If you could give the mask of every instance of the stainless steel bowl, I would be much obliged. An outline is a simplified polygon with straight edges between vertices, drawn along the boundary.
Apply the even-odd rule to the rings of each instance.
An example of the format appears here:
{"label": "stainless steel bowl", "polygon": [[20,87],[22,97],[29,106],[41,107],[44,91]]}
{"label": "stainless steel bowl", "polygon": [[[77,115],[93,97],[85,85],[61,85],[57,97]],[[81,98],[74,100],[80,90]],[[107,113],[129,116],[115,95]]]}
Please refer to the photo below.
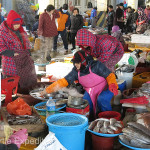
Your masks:
{"label": "stainless steel bowl", "polygon": [[69,96],[68,99],[68,103],[69,105],[73,105],[78,106],[83,104],[84,102],[82,98],[83,97],[77,97]]}

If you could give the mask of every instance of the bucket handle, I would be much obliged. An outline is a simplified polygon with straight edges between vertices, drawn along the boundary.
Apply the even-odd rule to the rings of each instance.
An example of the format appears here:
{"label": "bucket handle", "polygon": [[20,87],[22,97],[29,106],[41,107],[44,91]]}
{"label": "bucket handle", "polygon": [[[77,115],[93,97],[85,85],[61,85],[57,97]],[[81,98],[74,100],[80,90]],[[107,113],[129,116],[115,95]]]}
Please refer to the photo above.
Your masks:
{"label": "bucket handle", "polygon": [[81,130],[81,134],[87,130],[89,126],[88,124],[86,127],[85,127]]}

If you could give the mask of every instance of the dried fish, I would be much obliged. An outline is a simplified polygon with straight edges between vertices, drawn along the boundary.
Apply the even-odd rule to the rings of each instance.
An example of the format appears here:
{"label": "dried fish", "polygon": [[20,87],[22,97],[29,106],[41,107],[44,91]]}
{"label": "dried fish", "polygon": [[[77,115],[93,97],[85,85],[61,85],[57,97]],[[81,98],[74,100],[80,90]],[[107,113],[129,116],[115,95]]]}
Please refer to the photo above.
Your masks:
{"label": "dried fish", "polygon": [[103,127],[99,129],[101,130],[100,131],[105,134],[107,133],[107,129]]}
{"label": "dried fish", "polygon": [[107,131],[108,133],[113,134],[114,134],[114,131],[113,130],[108,128]]}
{"label": "dried fish", "polygon": [[112,118],[110,118],[110,125],[114,125],[117,121],[116,119]]}
{"label": "dried fish", "polygon": [[147,135],[141,131],[137,129],[131,128],[133,127],[129,127],[127,128],[123,128],[123,130],[121,130],[127,134],[127,135],[132,136],[136,139],[140,139],[148,143],[149,145],[150,143],[150,136]]}
{"label": "dried fish", "polygon": [[108,121],[104,121],[104,126],[103,124],[104,128],[108,128],[108,127],[110,124],[110,122]]}
{"label": "dried fish", "polygon": [[109,128],[115,131],[119,130],[118,129],[118,128],[112,125],[110,125]]}
{"label": "dried fish", "polygon": [[98,120],[109,121],[109,119],[103,118],[98,118],[97,120],[96,118],[96,122]]}
{"label": "dried fish", "polygon": [[100,128],[96,126],[95,126],[93,130],[95,132],[99,132],[100,130]]}
{"label": "dried fish", "polygon": [[98,121],[92,121],[89,126],[89,129],[92,130],[93,130],[96,125]]}
{"label": "dried fish", "polygon": [[128,125],[135,128],[140,130],[149,136],[150,136],[150,130],[141,124],[134,122],[129,122]]}
{"label": "dried fish", "polygon": [[103,125],[104,121],[103,120],[99,120],[97,123],[97,127],[101,128]]}

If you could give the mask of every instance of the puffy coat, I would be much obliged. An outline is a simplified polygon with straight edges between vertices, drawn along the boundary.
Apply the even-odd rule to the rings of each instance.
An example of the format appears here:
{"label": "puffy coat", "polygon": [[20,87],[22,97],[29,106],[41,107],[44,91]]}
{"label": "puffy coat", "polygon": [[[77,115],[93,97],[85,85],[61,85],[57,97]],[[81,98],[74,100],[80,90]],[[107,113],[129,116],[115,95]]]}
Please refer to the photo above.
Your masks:
{"label": "puffy coat", "polygon": [[[84,76],[90,73],[89,71],[89,67],[91,67],[91,71],[96,74],[105,78],[107,78],[111,72],[104,64],[99,61],[92,60],[91,59],[88,63],[87,67],[83,70],[80,72],[80,76]],[[66,76],[65,77],[65,78],[70,86],[70,84],[71,84],[76,80],[78,80],[78,72],[75,67],[74,67],[70,73]]]}
{"label": "puffy coat", "polygon": [[[97,59],[103,63],[109,60],[111,56],[116,55],[119,57],[120,56],[122,57],[124,53],[124,50],[122,44],[114,37],[107,35],[95,35],[89,31],[85,29],[80,29],[77,33],[77,45],[81,47],[86,53],[94,57],[99,58]],[[91,50],[90,51],[86,50],[83,46],[90,46]]]}
{"label": "puffy coat", "polygon": [[[13,55],[15,52],[18,53],[25,53],[29,55],[30,55],[29,51],[30,47],[30,43],[27,36],[26,32],[24,31],[22,25],[19,30],[23,40],[22,43],[16,35],[14,37],[14,34],[10,28],[9,29],[7,24],[10,18],[10,22],[15,19],[17,18],[21,18],[15,11],[11,11],[9,14],[9,18],[8,18],[7,22],[5,20],[0,26],[0,53],[2,56],[2,67],[3,73],[4,75],[13,76],[17,75],[16,67],[15,64],[14,59],[14,55]],[[7,52],[11,55],[7,56],[4,54]]]}
{"label": "puffy coat", "polygon": [[109,12],[108,11],[108,15],[107,19],[108,25],[113,25],[114,23],[115,16],[115,12],[113,10]]}

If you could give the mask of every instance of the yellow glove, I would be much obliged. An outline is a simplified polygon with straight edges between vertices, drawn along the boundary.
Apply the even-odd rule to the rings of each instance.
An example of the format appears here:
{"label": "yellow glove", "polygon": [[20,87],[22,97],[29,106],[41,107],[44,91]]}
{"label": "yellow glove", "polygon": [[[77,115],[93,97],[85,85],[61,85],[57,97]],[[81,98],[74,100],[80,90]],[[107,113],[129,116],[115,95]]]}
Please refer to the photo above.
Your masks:
{"label": "yellow glove", "polygon": [[46,88],[46,92],[48,93],[52,93],[57,91],[64,87],[67,87],[68,85],[68,83],[66,79],[65,78],[61,78],[63,79],[60,79],[53,83],[51,85]]}

